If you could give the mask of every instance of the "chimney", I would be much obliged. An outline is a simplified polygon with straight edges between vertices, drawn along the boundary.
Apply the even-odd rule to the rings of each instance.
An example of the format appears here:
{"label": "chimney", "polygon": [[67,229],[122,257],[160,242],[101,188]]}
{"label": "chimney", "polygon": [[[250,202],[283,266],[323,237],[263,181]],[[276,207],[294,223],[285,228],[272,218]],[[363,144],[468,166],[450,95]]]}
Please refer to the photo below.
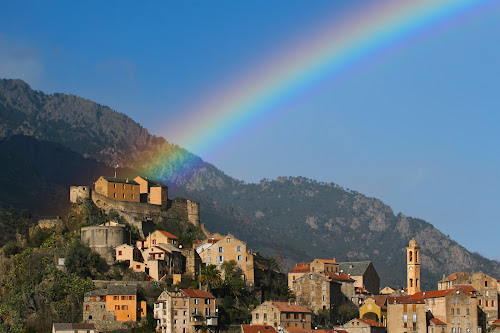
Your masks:
{"label": "chimney", "polygon": [[337,262],[336,258],[334,256],[333,261],[336,262]]}
{"label": "chimney", "polygon": [[127,177],[126,182],[127,183],[129,183],[129,179]]}

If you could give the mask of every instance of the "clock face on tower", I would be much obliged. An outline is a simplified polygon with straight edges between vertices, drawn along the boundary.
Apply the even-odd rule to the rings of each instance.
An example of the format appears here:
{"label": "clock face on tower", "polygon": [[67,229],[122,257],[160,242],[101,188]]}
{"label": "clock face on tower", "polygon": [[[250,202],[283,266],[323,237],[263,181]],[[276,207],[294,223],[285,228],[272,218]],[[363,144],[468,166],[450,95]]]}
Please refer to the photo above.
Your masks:
{"label": "clock face on tower", "polygon": [[408,269],[410,270],[408,271],[412,271],[413,269],[413,267],[411,265]]}

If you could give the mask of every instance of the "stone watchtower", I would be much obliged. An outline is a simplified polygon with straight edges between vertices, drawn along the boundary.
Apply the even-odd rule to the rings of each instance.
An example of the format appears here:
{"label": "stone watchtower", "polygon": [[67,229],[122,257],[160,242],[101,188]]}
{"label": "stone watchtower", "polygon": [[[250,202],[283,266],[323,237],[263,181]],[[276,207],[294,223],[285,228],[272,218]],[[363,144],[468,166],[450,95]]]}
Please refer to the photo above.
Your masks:
{"label": "stone watchtower", "polygon": [[416,293],[421,291],[420,270],[420,248],[418,245],[416,240],[413,237],[407,248],[407,294],[412,295]]}

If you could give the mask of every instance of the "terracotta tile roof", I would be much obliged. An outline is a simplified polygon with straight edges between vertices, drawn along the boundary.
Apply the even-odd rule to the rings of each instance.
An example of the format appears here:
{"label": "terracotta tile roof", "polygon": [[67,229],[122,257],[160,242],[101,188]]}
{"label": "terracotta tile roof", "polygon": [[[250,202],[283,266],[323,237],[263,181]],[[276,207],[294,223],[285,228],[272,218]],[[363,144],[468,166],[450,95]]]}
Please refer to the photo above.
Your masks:
{"label": "terracotta tile roof", "polygon": [[455,291],[455,289],[449,289],[447,290],[436,290],[423,292],[419,292],[412,295],[410,296],[413,298],[425,298],[423,299],[430,298],[435,298],[444,297],[451,293]]}
{"label": "terracotta tile roof", "polygon": [[471,285],[455,285],[455,288],[459,289],[463,292],[469,295],[474,294],[477,290]]}
{"label": "terracotta tile roof", "polygon": [[387,299],[387,305],[394,304],[394,303],[399,304],[424,304],[425,302],[424,298],[412,297],[416,295],[414,295],[410,296],[407,295],[403,296],[388,296]]}
{"label": "terracotta tile roof", "polygon": [[500,319],[498,319],[492,322],[494,323],[492,324],[496,325],[500,325]]}
{"label": "terracotta tile roof", "polygon": [[310,313],[312,312],[308,310],[305,308],[300,306],[293,303],[283,302],[272,302],[272,305],[277,308],[280,312],[291,312],[306,313]]}
{"label": "terracotta tile roof", "polygon": [[178,239],[177,237],[166,231],[160,231],[160,233],[161,233],[165,236],[172,239]]}
{"label": "terracotta tile roof", "polygon": [[198,298],[206,298],[215,299],[215,298],[210,292],[202,290],[196,289],[181,289],[181,291],[189,297]]}
{"label": "terracotta tile roof", "polygon": [[367,319],[361,318],[357,320],[364,322],[369,325],[372,326],[379,327],[383,327],[385,326],[381,325],[374,321],[370,319]]}
{"label": "terracotta tile roof", "polygon": [[267,325],[242,325],[241,324],[243,333],[277,333],[277,332],[274,327]]}
{"label": "terracotta tile roof", "polygon": [[304,329],[299,327],[292,326],[288,326],[290,327],[286,327],[285,330],[286,331],[290,333],[306,333],[308,332]]}
{"label": "terracotta tile roof", "polygon": [[388,297],[385,295],[376,295],[372,297],[375,301],[375,302],[381,309],[385,310],[387,309],[386,305],[387,299]]}
{"label": "terracotta tile roof", "polygon": [[457,279],[458,276],[466,274],[463,272],[456,272],[452,274],[437,282],[439,282],[452,281]]}
{"label": "terracotta tile roof", "polygon": [[297,263],[295,267],[289,272],[291,273],[308,272],[310,271],[310,263]]}
{"label": "terracotta tile roof", "polygon": [[337,261],[328,259],[315,259],[323,263],[332,264],[338,264]]}
{"label": "terracotta tile roof", "polygon": [[436,325],[446,325],[446,323],[437,318],[433,318],[429,320]]}
{"label": "terracotta tile roof", "polygon": [[354,282],[355,280],[353,279],[348,275],[344,273],[337,274],[337,273],[326,272],[325,275],[329,276],[332,280],[339,281],[350,282]]}

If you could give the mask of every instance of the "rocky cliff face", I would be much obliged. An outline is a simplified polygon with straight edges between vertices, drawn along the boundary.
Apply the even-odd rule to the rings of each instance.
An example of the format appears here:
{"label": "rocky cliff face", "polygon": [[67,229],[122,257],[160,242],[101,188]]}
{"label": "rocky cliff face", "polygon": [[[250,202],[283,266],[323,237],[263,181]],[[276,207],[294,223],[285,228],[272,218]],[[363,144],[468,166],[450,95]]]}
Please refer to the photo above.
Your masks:
{"label": "rocky cliff face", "polygon": [[[247,184],[226,175],[215,167],[183,149],[151,135],[143,128],[128,117],[103,106],[75,96],[59,94],[48,95],[30,89],[27,84],[19,80],[0,80],[0,138],[4,139],[0,145],[10,162],[1,164],[0,185],[9,190],[0,200],[20,208],[30,207],[36,211],[48,207],[58,207],[57,202],[68,203],[68,186],[89,184],[104,172],[113,173],[109,167],[118,164],[140,170],[141,174],[168,182],[172,194],[182,195],[201,203],[201,220],[209,230],[224,233],[231,232],[265,254],[276,254],[285,268],[290,267],[297,261],[336,257],[340,260],[372,260],[381,277],[382,285],[402,286],[405,280],[405,248],[412,237],[417,239],[422,248],[422,286],[433,290],[442,273],[449,274],[455,271],[483,271],[494,276],[500,276],[500,264],[468,251],[423,220],[394,213],[391,208],[380,201],[330,183],[320,183],[301,177],[292,178],[282,177],[272,181],[265,180],[258,184]],[[50,205],[33,205],[34,197],[53,197]],[[30,138],[19,139],[15,134],[22,134]],[[26,147],[31,147],[32,154],[25,154]],[[19,183],[19,175],[23,175],[23,181]],[[85,173],[84,169],[98,172]]]}

